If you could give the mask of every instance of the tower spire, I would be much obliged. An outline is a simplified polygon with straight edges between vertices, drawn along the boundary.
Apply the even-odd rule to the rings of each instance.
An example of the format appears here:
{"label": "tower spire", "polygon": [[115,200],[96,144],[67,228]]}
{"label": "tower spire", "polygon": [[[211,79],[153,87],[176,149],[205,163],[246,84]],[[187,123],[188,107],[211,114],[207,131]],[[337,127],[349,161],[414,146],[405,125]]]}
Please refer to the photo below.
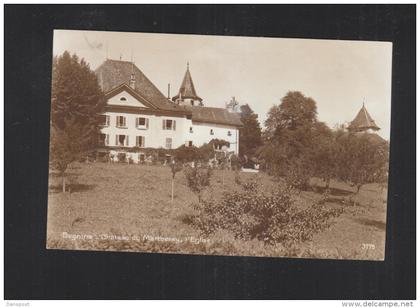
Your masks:
{"label": "tower spire", "polygon": [[187,61],[187,69],[185,73],[184,78],[180,87],[178,94],[172,98],[173,101],[177,101],[191,106],[202,105],[202,99],[197,95],[191,75],[189,68],[189,61]]}
{"label": "tower spire", "polygon": [[363,98],[362,108],[360,110],[354,119],[350,124],[347,129],[352,132],[360,132],[372,130],[372,131],[376,131],[380,129],[370,115],[365,107],[365,98]]}

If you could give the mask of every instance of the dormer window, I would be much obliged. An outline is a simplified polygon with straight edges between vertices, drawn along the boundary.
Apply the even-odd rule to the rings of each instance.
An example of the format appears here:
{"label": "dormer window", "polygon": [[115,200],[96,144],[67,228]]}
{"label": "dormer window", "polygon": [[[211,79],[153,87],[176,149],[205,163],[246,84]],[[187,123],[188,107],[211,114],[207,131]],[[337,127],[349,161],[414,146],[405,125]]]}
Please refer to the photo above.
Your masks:
{"label": "dormer window", "polygon": [[210,135],[214,135],[214,133],[213,129],[210,129]]}
{"label": "dormer window", "polygon": [[128,100],[124,97],[122,97],[121,96],[120,101],[124,101],[124,102]]}
{"label": "dormer window", "polygon": [[190,127],[189,130],[190,133],[193,133],[193,127]]}

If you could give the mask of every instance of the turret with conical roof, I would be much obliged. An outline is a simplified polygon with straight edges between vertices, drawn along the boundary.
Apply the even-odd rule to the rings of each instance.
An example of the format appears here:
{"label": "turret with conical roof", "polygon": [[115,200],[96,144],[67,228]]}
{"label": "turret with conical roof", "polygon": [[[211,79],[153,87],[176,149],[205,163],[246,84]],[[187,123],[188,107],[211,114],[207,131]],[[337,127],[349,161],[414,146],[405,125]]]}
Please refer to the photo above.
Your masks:
{"label": "turret with conical roof", "polygon": [[187,69],[183,80],[179,90],[178,94],[172,98],[173,101],[179,104],[184,105],[191,105],[193,106],[202,105],[202,98],[199,97],[196,92],[191,75],[189,68],[189,63],[187,63]]}
{"label": "turret with conical roof", "polygon": [[351,132],[367,132],[370,130],[376,131],[380,129],[370,115],[365,107],[365,106],[364,102],[362,107],[354,119],[350,124],[347,129]]}

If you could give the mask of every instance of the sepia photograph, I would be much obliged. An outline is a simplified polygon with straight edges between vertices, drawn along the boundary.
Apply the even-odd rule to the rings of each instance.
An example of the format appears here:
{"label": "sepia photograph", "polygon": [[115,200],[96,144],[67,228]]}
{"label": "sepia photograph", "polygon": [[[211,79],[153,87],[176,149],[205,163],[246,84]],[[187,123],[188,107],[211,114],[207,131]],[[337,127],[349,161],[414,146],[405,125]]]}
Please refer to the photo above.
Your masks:
{"label": "sepia photograph", "polygon": [[55,29],[54,33],[51,81],[51,108],[48,186],[47,249],[239,256],[363,260],[385,261],[391,106],[392,42],[145,33]]}

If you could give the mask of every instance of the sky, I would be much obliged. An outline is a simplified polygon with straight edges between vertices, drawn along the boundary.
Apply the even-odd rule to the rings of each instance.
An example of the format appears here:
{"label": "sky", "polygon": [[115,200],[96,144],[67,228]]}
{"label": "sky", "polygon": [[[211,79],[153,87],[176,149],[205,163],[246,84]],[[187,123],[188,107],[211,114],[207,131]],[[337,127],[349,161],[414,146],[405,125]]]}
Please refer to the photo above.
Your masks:
{"label": "sky", "polygon": [[205,106],[222,107],[234,96],[240,104],[249,104],[256,114],[263,128],[267,113],[272,106],[279,104],[288,91],[299,91],[316,101],[318,110],[318,119],[331,127],[352,121],[364,103],[369,113],[381,129],[378,134],[389,141],[390,129],[392,54],[392,43],[384,42],[272,38],[252,37],[196,35],[65,30],[54,30],[53,55],[60,55],[66,50],[83,58],[95,69],[108,58],[118,60],[132,61],[159,89],[166,96],[169,82],[171,86],[171,96],[177,94],[189,61],[189,67],[197,94],[202,98]]}

